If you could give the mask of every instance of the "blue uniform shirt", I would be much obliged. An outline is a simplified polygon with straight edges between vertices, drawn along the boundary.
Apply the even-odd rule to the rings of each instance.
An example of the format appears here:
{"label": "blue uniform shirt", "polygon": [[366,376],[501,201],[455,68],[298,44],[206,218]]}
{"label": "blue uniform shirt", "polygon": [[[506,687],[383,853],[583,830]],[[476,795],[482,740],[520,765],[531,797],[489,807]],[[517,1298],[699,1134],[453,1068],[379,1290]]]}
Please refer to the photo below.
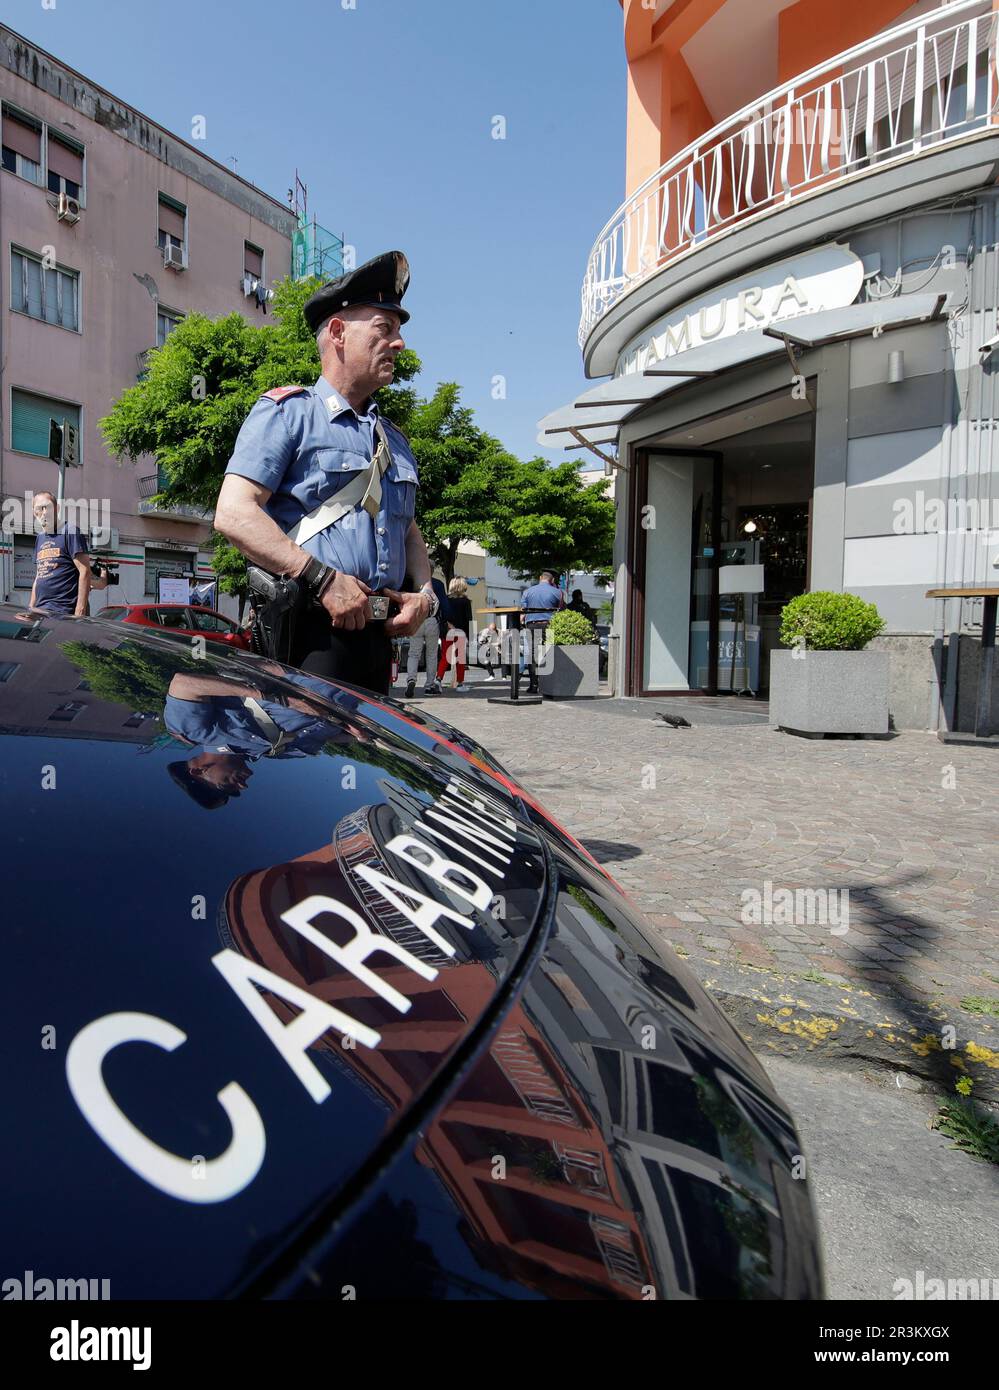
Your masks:
{"label": "blue uniform shirt", "polygon": [[522,597],[522,607],[527,622],[545,621],[564,604],[561,590],[554,586],[545,582],[541,582],[525,590]]}
{"label": "blue uniform shirt", "polygon": [[[254,759],[270,753],[273,746],[267,733],[240,696],[225,697],[213,696],[193,700],[167,695],[164,705],[164,723],[172,734],[207,751],[237,753]],[[260,696],[260,706],[287,739],[276,756],[286,758],[316,755],[331,740],[350,741],[340,722],[285,706]],[[331,689],[326,681],[293,671],[285,677],[304,690],[328,699]]]}
{"label": "blue uniform shirt", "polygon": [[[358,471],[368,469],[375,445],[374,426],[378,408],[373,403],[359,416],[322,376],[314,386],[277,402],[265,396],[256,402],[242,427],[226,471],[249,479],[272,490],[265,510],[288,533],[305,516],[356,478]],[[373,590],[402,587],[406,571],[405,537],[414,518],[418,471],[416,461],[403,435],[387,421],[383,422],[394,460],[382,479],[382,506],[375,520],[360,507],[305,543],[303,548],[324,563],[367,584]]]}

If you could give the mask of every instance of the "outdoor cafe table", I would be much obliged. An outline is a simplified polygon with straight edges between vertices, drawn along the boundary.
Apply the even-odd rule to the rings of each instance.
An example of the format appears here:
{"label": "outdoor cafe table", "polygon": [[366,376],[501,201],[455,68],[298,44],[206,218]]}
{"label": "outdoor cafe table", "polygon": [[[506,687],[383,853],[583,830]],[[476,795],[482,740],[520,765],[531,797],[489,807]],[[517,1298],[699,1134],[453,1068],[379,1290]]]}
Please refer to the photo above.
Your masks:
{"label": "outdoor cafe table", "polygon": [[[542,703],[542,697],[533,695],[521,696],[519,692],[520,685],[519,642],[518,637],[518,649],[511,662],[511,694],[507,697],[489,697],[488,702],[506,705],[533,705]],[[490,607],[478,611],[492,615],[507,615],[509,627],[519,633],[521,626],[522,610],[518,607]]]}
{"label": "outdoor cafe table", "polygon": [[925,597],[946,599],[959,598],[983,598],[981,656],[974,737],[982,740],[995,738],[996,731],[992,721],[991,707],[997,620],[997,602],[999,598],[999,586],[939,588],[928,590]]}

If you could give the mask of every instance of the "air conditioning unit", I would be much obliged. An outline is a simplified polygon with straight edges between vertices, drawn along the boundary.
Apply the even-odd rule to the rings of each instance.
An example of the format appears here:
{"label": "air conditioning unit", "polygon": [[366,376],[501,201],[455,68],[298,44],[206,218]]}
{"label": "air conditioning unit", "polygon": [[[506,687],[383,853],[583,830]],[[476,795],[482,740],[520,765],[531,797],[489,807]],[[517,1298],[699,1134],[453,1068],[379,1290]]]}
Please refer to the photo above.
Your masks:
{"label": "air conditioning unit", "polygon": [[[117,550],[119,543],[119,529],[112,527],[100,532],[91,531],[89,538],[89,548],[91,553]],[[108,539],[102,542],[98,541],[98,535],[107,535],[107,531],[111,531]]]}
{"label": "air conditioning unit", "polygon": [[58,200],[57,215],[59,220],[74,224],[80,220],[81,210],[79,201],[65,193],[61,193]]}
{"label": "air conditioning unit", "polygon": [[167,245],[163,250],[163,262],[165,267],[178,271],[182,271],[186,269],[186,262],[183,248],[171,245]]}

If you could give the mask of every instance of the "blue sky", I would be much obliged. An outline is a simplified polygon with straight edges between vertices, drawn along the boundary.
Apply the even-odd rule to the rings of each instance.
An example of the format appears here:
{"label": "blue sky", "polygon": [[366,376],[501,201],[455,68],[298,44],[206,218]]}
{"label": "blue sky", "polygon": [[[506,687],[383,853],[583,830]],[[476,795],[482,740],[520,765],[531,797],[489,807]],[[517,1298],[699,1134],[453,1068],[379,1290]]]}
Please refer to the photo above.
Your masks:
{"label": "blue sky", "polygon": [[[591,243],[623,198],[626,76],[620,7],[616,0],[358,0],[305,0],[283,5],[263,0],[55,0],[51,10],[39,0],[4,0],[4,22],[170,130],[190,140],[194,116],[206,116],[205,152],[224,163],[236,155],[238,173],[283,202],[297,167],[309,190],[309,212],[356,247],[359,260],[397,246],[408,253],[412,269],[407,340],[424,361],[420,390],[429,395],[439,380],[456,380],[480,424],[523,458],[539,452],[556,462],[564,455],[537,449],[535,421],[571,399],[585,384],[576,337],[581,282]],[[493,377],[505,376],[507,399],[493,400]],[[495,115],[506,120],[506,140],[491,138]]]}

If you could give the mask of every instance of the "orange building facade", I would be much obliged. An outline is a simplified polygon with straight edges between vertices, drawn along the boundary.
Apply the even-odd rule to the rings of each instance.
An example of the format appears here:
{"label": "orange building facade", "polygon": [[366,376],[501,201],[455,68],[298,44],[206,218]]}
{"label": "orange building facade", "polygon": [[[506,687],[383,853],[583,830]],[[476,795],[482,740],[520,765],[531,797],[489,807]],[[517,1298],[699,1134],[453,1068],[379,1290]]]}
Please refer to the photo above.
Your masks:
{"label": "orange building facade", "polygon": [[928,599],[930,587],[987,585],[999,581],[999,470],[992,441],[995,418],[992,353],[999,283],[996,177],[999,159],[998,0],[840,0],[621,0],[627,98],[623,202],[596,237],[583,278],[579,338],[586,374],[600,382],[540,422],[540,443],[594,449],[617,474],[616,694],[767,693],[783,604],[808,590],[848,591],[877,603],[888,627],[877,643],[891,651],[891,712],[898,727],[948,729],[968,720],[982,630],[981,599]]}

